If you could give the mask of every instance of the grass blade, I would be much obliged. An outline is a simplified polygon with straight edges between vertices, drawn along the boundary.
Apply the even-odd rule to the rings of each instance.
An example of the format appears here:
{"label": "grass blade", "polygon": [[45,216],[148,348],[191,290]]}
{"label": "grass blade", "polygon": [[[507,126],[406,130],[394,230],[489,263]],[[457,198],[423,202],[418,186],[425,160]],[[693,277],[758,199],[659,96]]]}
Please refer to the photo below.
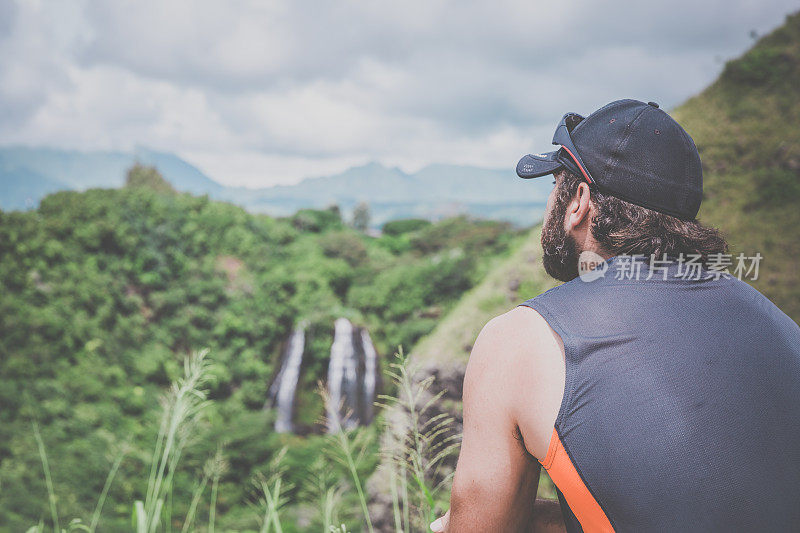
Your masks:
{"label": "grass blade", "polygon": [[53,485],[48,461],[44,445],[39,428],[38,423],[34,420],[33,425],[34,436],[36,440],[39,453],[42,462],[48,494],[48,498],[53,525],[55,533],[59,533],[60,528],[56,502],[56,498]]}

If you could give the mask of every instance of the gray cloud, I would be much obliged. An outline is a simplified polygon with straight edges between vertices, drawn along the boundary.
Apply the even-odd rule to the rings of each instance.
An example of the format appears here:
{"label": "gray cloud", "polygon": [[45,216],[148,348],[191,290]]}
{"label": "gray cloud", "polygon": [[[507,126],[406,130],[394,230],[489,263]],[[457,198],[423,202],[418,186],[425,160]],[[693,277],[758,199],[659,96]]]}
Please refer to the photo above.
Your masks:
{"label": "gray cloud", "polygon": [[658,101],[668,109],[705,87],[722,69],[721,59],[740,54],[751,42],[749,31],[765,32],[780,23],[796,2],[781,0],[735,2],[684,0],[614,4],[582,0],[568,4],[499,0],[492,2],[433,0],[426,2],[233,1],[224,3],[201,0],[82,0],[67,7],[60,2],[6,2],[0,4],[0,143],[48,144],[84,148],[125,147],[141,144],[192,155],[220,181],[255,184],[301,178],[304,159],[320,173],[352,161],[376,159],[412,166],[435,161],[461,161],[507,167],[518,152],[533,144],[549,142],[551,128],[566,109],[587,113],[614,98],[629,97]]}
{"label": "gray cloud", "polygon": [[5,39],[10,29],[15,22],[17,13],[17,7],[15,3],[11,2],[0,2],[0,41]]}

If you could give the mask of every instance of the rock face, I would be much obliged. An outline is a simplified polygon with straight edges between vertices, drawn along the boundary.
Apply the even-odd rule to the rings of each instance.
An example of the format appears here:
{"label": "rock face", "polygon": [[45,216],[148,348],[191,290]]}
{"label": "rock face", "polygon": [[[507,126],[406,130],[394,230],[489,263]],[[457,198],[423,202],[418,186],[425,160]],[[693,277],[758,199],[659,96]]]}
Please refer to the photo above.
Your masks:
{"label": "rock face", "polygon": [[329,426],[329,431],[335,431],[339,426],[348,429],[353,428],[360,424],[365,425],[371,422],[373,415],[373,406],[378,383],[378,357],[366,328],[355,327],[347,318],[338,318],[335,323],[334,336],[329,363],[327,384],[330,400],[327,410],[328,419],[333,422]]}

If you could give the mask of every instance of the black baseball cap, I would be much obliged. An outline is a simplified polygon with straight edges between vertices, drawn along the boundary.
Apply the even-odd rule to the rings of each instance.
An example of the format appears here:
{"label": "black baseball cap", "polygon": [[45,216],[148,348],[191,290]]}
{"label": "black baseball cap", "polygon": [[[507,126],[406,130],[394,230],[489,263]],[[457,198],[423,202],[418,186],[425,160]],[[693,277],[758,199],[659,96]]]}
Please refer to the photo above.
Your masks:
{"label": "black baseball cap", "polygon": [[533,178],[555,173],[564,168],[584,178],[592,188],[635,204],[686,220],[693,220],[697,215],[702,199],[702,169],[698,151],[692,139],[686,131],[654,102],[644,103],[630,98],[609,103],[586,117],[573,113],[565,114],[555,132],[553,142],[559,149],[551,152],[525,155],[519,162],[516,171],[521,178]]}

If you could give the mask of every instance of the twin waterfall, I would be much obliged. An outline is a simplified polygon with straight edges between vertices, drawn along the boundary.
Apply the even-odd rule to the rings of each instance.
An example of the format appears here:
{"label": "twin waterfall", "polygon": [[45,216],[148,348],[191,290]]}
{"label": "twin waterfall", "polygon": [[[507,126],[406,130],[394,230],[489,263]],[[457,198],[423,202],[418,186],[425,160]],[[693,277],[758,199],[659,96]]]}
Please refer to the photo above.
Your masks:
{"label": "twin waterfall", "polygon": [[[377,354],[366,328],[355,327],[347,318],[338,318],[334,325],[334,338],[329,358],[327,385],[330,401],[327,407],[327,416],[330,422],[328,431],[334,431],[339,427],[349,429],[361,424],[368,424],[372,419],[378,376]],[[280,370],[269,391],[271,404],[277,411],[275,426],[276,432],[292,432],[295,394],[300,375],[305,347],[305,325],[301,324],[293,331],[282,355]]]}

